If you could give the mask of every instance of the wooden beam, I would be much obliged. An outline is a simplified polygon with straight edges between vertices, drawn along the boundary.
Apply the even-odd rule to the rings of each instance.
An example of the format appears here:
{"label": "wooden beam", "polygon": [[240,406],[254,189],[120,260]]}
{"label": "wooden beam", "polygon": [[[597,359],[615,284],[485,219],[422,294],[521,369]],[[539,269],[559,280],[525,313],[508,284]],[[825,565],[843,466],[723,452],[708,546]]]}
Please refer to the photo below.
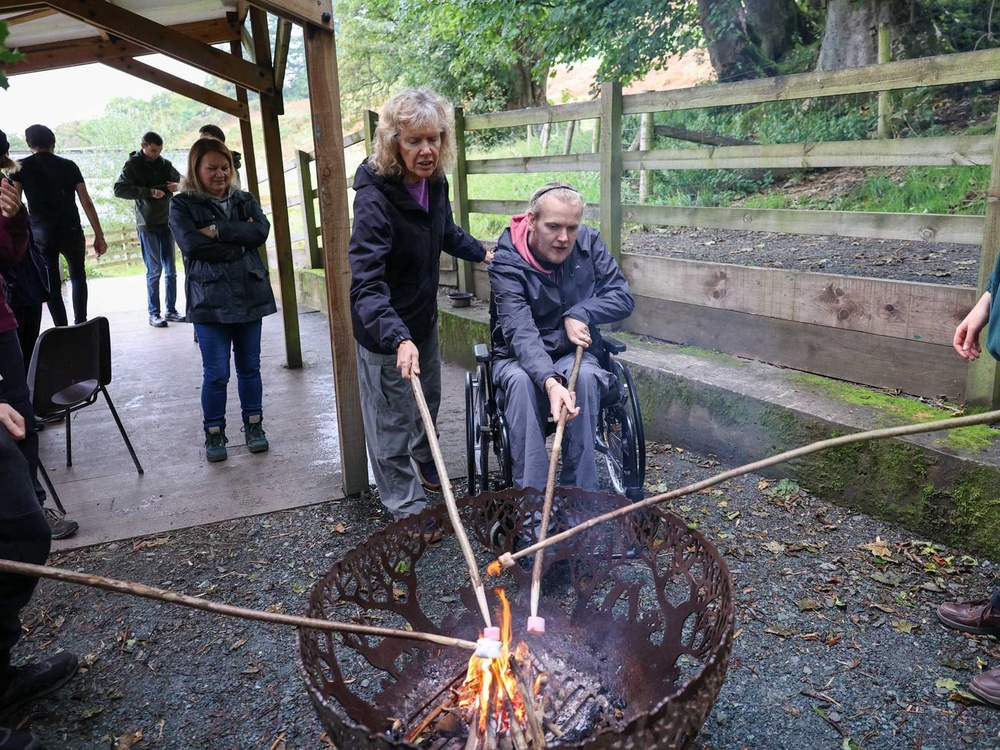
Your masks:
{"label": "wooden beam", "polygon": [[40,8],[40,9],[27,12],[5,19],[5,23],[10,27],[38,20],[58,14],[58,11],[48,8]]}
{"label": "wooden beam", "polygon": [[[4,67],[8,76],[99,62],[112,57],[134,57],[151,53],[147,47],[122,39],[111,41],[90,37],[89,38],[21,47],[20,51],[25,55],[26,60]],[[223,19],[201,22],[170,27],[175,31],[200,42],[211,44],[228,41],[239,36],[238,28]]]}
{"label": "wooden beam", "polygon": [[262,93],[274,93],[273,80],[268,70],[232,56],[167,27],[103,0],[48,0],[49,5],[96,28],[103,29],[117,36],[161,53],[213,75]]}
{"label": "wooden beam", "polygon": [[333,31],[333,9],[332,0],[249,0],[251,5],[279,16],[293,20],[301,25],[310,24]]}
{"label": "wooden beam", "polygon": [[368,487],[368,466],[360,399],[357,364],[350,314],[349,292],[351,280],[348,252],[350,229],[337,62],[333,33],[327,28],[307,24],[303,31],[312,115],[317,181],[328,305],[330,344],[332,352],[334,383],[344,494],[357,495]]}
{"label": "wooden beam", "polygon": [[201,103],[235,117],[242,119],[249,118],[249,109],[246,104],[229,98],[219,93],[163,71],[133,58],[111,58],[101,61],[106,65]]}
{"label": "wooden beam", "polygon": [[[280,130],[276,96],[262,92],[260,96],[261,113],[272,217],[272,231],[277,259],[281,302],[281,310],[285,332],[286,364],[289,369],[302,368],[301,344],[295,283],[295,272],[291,246],[291,236],[288,215],[288,201],[285,181]],[[267,61],[271,59],[265,11],[252,6],[250,14],[256,56],[258,60]]]}
{"label": "wooden beam", "polygon": [[279,92],[283,92],[284,79],[286,71],[292,26],[291,22],[284,18],[278,17],[277,26],[275,37],[275,43],[273,57],[273,75],[276,88]]}
{"label": "wooden beam", "polygon": [[[245,178],[244,184],[247,190],[257,196],[260,195],[252,126],[249,117],[240,119],[241,140],[243,149],[242,155]],[[236,86],[237,101],[248,108],[248,93],[244,87]],[[230,51],[236,57],[240,57],[243,51],[241,40],[235,39],[230,41]]]}

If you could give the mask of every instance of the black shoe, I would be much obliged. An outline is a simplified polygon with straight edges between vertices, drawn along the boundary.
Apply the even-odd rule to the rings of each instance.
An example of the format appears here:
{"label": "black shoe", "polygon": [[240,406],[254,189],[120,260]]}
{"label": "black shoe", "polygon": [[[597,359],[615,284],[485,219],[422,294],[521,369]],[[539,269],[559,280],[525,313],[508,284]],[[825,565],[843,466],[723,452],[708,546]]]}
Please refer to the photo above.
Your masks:
{"label": "black shoe", "polygon": [[66,518],[65,514],[47,507],[43,507],[43,511],[49,524],[51,532],[52,539],[57,540],[68,538],[76,534],[79,528],[79,524],[72,520]]}
{"label": "black shoe", "polygon": [[41,750],[42,746],[39,740],[30,731],[22,730],[15,730],[3,727],[0,727],[0,750]]}
{"label": "black shoe", "polygon": [[166,320],[158,314],[149,316],[149,325],[153,327],[161,328],[169,326]]}
{"label": "black shoe", "polygon": [[0,695],[0,716],[17,708],[28,702],[51,693],[66,684],[77,672],[78,662],[76,655],[66,652],[62,652],[52,656],[47,659],[11,669],[11,682]]}
{"label": "black shoe", "polygon": [[414,461],[417,471],[417,477],[425,489],[432,491],[437,491],[441,489],[441,481],[437,469],[433,460],[426,462]]}
{"label": "black shoe", "polygon": [[187,322],[186,317],[175,311],[173,312],[168,312],[164,317],[165,320],[169,322],[182,323]]}

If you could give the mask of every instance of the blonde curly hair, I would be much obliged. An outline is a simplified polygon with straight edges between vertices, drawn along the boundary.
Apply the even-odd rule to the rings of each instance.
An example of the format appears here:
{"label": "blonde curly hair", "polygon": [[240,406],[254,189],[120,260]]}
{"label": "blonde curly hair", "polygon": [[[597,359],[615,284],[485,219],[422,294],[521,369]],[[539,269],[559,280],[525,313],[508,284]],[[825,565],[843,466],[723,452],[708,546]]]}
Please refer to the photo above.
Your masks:
{"label": "blonde curly hair", "polygon": [[438,160],[437,176],[442,177],[454,162],[455,149],[453,127],[453,109],[442,96],[427,88],[408,88],[395,95],[382,108],[373,141],[372,153],[368,160],[369,166],[379,175],[385,177],[401,177],[404,173],[404,166],[399,154],[399,138],[402,127],[417,128],[432,127],[440,130],[441,144]]}

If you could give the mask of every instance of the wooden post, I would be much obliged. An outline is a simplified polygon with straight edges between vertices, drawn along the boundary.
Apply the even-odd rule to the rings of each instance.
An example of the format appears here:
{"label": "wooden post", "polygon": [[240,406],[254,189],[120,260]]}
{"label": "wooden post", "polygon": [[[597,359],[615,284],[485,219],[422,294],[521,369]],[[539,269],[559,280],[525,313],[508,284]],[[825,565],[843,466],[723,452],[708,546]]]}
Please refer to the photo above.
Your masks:
{"label": "wooden post", "polygon": [[547,122],[541,126],[540,141],[541,155],[546,155],[549,142],[551,129],[551,123]]}
{"label": "wooden post", "polygon": [[[653,112],[646,112],[641,114],[639,140],[639,151],[648,151],[653,139]],[[650,171],[645,169],[640,169],[639,180],[639,202],[644,203],[648,201],[650,189]]]}
{"label": "wooden post", "polygon": [[[984,235],[980,260],[978,289],[983,290],[990,275],[994,269],[1000,244],[1000,127],[994,133],[993,155],[985,215]],[[966,399],[968,403],[997,409],[1000,404],[1000,371],[997,360],[985,354],[970,365],[966,386]],[[998,305],[998,290],[993,291],[993,303]],[[988,330],[981,334],[981,341],[985,342]]]}
{"label": "wooden post", "polygon": [[[302,361],[294,267],[291,246],[291,237],[288,219],[287,192],[285,183],[277,100],[275,96],[261,93],[260,98],[261,112],[272,216],[272,233],[277,257],[282,316],[284,325],[286,353],[286,364],[289,369],[301,369]],[[269,65],[270,57],[266,12],[253,6],[250,11],[255,54],[258,64]]]}
{"label": "wooden post", "polygon": [[310,169],[312,158],[308,152],[296,150],[295,155],[300,195],[302,201],[303,221],[306,247],[310,261],[310,267],[314,269],[323,268],[323,257],[319,245],[317,235],[316,213],[314,205],[315,191],[313,187]]}
{"label": "wooden post", "polygon": [[349,293],[351,277],[348,255],[350,232],[346,173],[335,40],[332,29],[307,24],[303,31],[312,119],[322,246],[326,276],[330,340],[332,354],[343,489],[346,495],[356,495],[368,487],[368,467],[361,409],[356,356],[351,326]]}
{"label": "wooden post", "polygon": [[372,152],[372,146],[374,139],[378,121],[378,114],[371,110],[366,110],[364,121],[364,134],[366,155],[370,156]]}
{"label": "wooden post", "polygon": [[619,264],[621,261],[621,233],[622,221],[621,198],[622,156],[622,87],[619,81],[601,83],[600,158],[600,232],[612,255]]}
{"label": "wooden post", "polygon": [[566,123],[566,129],[564,137],[563,150],[563,155],[568,155],[572,152],[572,148],[576,121],[572,120]]}
{"label": "wooden post", "polygon": [[592,136],[592,140],[591,153],[599,153],[601,133],[600,121],[596,121],[595,124]]}
{"label": "wooden post", "polygon": [[[878,95],[878,113],[877,136],[881,138],[886,138],[888,133],[888,121],[891,111],[891,93],[887,91],[880,91]],[[891,34],[889,25],[885,22],[880,22],[878,30],[878,60],[880,64],[891,62]]]}
{"label": "wooden post", "polygon": [[[242,183],[246,190],[259,198],[260,194],[252,125],[249,116],[245,119],[240,119],[241,142],[243,150],[241,154],[245,179]],[[249,108],[248,94],[246,87],[236,86],[236,97],[238,102]],[[230,53],[242,59],[243,48],[240,40],[234,40],[230,42]],[[266,243],[258,249],[265,267],[269,266]]]}
{"label": "wooden post", "polygon": [[[456,223],[466,231],[470,231],[469,205],[466,162],[464,112],[462,108],[455,108],[454,115],[454,131],[456,158],[452,184],[453,198],[453,208]],[[464,259],[457,259],[457,274],[459,291],[475,293],[474,276],[474,264]]]}

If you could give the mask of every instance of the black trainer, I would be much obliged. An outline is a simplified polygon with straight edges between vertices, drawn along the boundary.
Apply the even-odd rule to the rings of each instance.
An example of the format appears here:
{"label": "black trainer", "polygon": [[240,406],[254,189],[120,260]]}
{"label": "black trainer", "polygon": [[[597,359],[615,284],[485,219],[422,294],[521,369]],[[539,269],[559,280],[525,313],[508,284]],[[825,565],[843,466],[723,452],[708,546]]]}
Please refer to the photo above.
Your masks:
{"label": "black trainer", "polygon": [[28,702],[51,693],[64,685],[77,673],[78,661],[76,656],[67,652],[61,652],[41,661],[34,662],[12,669],[10,683],[0,695],[0,716],[19,707]]}
{"label": "black trainer", "polygon": [[9,729],[5,727],[0,727],[0,750],[41,750],[42,746],[39,740],[30,731]]}

